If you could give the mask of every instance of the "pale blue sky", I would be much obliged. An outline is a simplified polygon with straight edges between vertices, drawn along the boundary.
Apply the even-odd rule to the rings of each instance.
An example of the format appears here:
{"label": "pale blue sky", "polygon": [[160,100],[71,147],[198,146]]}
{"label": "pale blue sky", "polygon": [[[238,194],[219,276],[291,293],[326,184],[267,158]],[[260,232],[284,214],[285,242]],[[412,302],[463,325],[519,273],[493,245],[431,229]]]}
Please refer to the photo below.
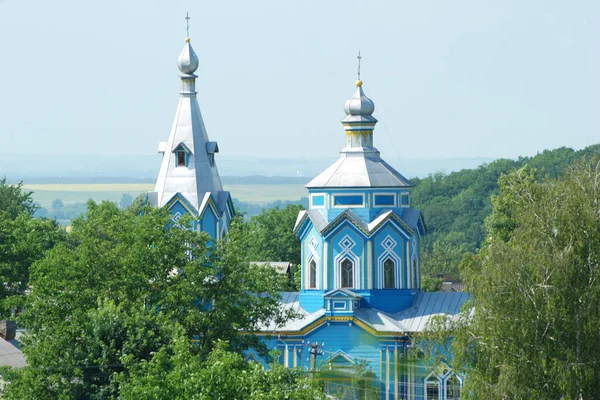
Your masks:
{"label": "pale blue sky", "polygon": [[219,142],[221,154],[272,157],[335,156],[343,144],[343,103],[353,93],[356,76],[356,53],[360,49],[363,56],[362,76],[365,92],[376,102],[375,116],[379,119],[374,138],[384,157],[421,158],[462,157],[514,157],[561,146],[580,148],[600,141],[600,1],[558,1],[538,0],[496,1],[359,1],[355,0],[251,1],[178,1],[122,0],[84,1],[0,0],[0,153],[71,154],[156,154],[157,143],[167,138],[177,103],[179,83],[176,59],[185,41],[185,11],[190,11],[192,43],[200,59],[198,94],[209,137]]}

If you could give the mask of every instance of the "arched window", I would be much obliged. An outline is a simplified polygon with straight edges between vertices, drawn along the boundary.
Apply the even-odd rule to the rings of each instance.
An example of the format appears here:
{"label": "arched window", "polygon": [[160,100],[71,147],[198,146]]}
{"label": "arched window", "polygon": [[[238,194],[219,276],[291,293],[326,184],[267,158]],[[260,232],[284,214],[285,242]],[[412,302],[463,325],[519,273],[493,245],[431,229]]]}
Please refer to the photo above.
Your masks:
{"label": "arched window", "polygon": [[446,381],[445,385],[447,386],[445,390],[446,394],[446,400],[459,400],[461,393],[461,382],[454,372]]}
{"label": "arched window", "polygon": [[416,288],[418,285],[417,266],[416,259],[413,259],[412,262],[412,278],[413,288]]}
{"label": "arched window", "polygon": [[395,263],[390,257],[384,262],[383,269],[383,278],[384,285],[382,286],[386,289],[391,289],[395,288]]}
{"label": "arched window", "polygon": [[309,288],[311,289],[315,289],[316,287],[317,266],[315,260],[311,260],[309,264]]}
{"label": "arched window", "polygon": [[341,263],[341,284],[342,288],[353,288],[353,283],[354,265],[352,261],[346,258]]}
{"label": "arched window", "polygon": [[426,380],[425,385],[425,400],[440,400],[440,382],[438,376],[432,376]]}

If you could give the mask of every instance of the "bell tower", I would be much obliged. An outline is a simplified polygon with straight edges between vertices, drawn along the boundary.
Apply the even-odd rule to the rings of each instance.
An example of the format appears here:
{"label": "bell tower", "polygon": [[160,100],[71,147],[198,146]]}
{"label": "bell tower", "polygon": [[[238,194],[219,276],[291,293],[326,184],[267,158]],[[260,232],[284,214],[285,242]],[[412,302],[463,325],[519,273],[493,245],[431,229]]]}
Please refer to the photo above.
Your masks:
{"label": "bell tower", "polygon": [[[177,61],[177,65],[181,73],[181,88],[179,101],[168,140],[159,144],[159,152],[163,158],[154,191],[148,193],[148,200],[154,207],[166,207],[171,211],[175,222],[188,213],[194,218],[194,228],[206,232],[215,240],[221,239],[228,231],[230,221],[234,214],[233,204],[229,192],[223,190],[214,155],[220,151],[217,142],[210,141],[204,124],[197,98],[195,73],[199,66],[199,60],[191,44],[191,39],[187,37],[182,51]],[[185,18],[189,21],[189,15]]]}

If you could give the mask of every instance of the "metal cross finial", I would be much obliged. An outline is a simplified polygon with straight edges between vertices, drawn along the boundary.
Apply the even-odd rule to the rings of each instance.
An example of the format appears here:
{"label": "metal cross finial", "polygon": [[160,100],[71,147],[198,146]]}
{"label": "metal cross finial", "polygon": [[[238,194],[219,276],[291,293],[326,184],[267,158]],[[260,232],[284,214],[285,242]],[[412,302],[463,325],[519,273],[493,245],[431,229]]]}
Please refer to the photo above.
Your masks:
{"label": "metal cross finial", "polygon": [[189,37],[189,22],[190,18],[189,16],[189,12],[186,12],[186,18],[185,16],[186,22],[186,37]]}
{"label": "metal cross finial", "polygon": [[360,54],[360,50],[359,50],[357,58],[358,60],[358,80],[360,80],[360,74],[361,64],[361,60],[362,58]]}

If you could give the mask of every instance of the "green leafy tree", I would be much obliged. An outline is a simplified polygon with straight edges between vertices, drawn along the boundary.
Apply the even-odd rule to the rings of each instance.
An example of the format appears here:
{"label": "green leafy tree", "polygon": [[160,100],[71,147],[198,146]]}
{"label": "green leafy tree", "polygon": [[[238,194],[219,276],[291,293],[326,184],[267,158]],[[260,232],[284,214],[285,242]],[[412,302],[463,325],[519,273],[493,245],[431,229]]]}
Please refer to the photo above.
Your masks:
{"label": "green leafy tree", "polygon": [[[467,169],[447,174],[437,173],[422,179],[414,179],[415,186],[411,196],[411,206],[422,211],[428,228],[428,233],[423,239],[421,248],[423,260],[430,259],[438,259],[431,267],[435,269],[444,264],[448,269],[439,273],[455,275],[462,257],[457,256],[455,250],[465,253],[474,253],[480,248],[486,237],[485,219],[492,213],[491,196],[497,195],[499,190],[498,180],[501,175],[510,173],[527,165],[538,170],[535,179],[540,182],[557,178],[569,167],[582,158],[596,154],[600,151],[600,144],[577,151],[565,147],[553,150],[546,150],[532,157],[521,157],[516,160],[500,159],[473,169]],[[451,246],[454,250],[444,253],[436,249],[436,245],[444,247]],[[440,256],[447,256],[446,261],[440,263]],[[427,262],[422,264],[425,270],[429,267]]]}
{"label": "green leafy tree", "polygon": [[[119,209],[114,203],[106,202],[99,205],[89,201],[87,217],[75,220],[66,242],[56,245],[45,258],[31,267],[31,294],[24,299],[25,311],[20,320],[28,332],[22,342],[29,366],[5,374],[6,385],[3,390],[3,398],[52,399],[72,398],[103,399],[117,398],[123,385],[137,366],[150,360],[162,350],[166,354],[174,354],[175,338],[182,337],[194,343],[188,350],[201,361],[205,361],[219,340],[226,340],[233,351],[239,353],[250,347],[266,355],[266,349],[254,332],[267,323],[282,323],[293,313],[280,310],[278,290],[287,283],[273,269],[254,267],[245,262],[243,232],[239,219],[233,221],[227,244],[211,242],[207,234],[173,227],[168,211],[148,208],[141,214]],[[184,225],[191,221],[179,220]]]}
{"label": "green leafy tree", "polygon": [[300,242],[293,231],[294,226],[299,212],[304,209],[301,205],[289,205],[282,209],[277,207],[266,210],[257,216],[251,218],[248,224],[248,256],[254,261],[288,261],[295,265],[299,265],[301,261],[300,256],[301,251]]}
{"label": "green leafy tree", "polygon": [[10,217],[15,218],[23,212],[24,212],[32,216],[35,211],[36,207],[31,196],[33,192],[24,191],[22,187],[22,182],[17,184],[10,184],[5,176],[0,181],[0,211],[6,212]]}
{"label": "green leafy tree", "polygon": [[190,348],[189,341],[179,339],[176,343],[174,354],[161,350],[148,362],[140,363],[122,387],[121,394],[122,399],[156,398],[188,400],[193,399],[201,400],[240,399],[278,400],[282,399],[299,400],[326,399],[322,389],[315,381],[311,380],[300,370],[285,368],[279,364],[271,364],[268,371],[258,364],[245,362],[241,355],[230,350],[227,342],[219,342],[205,360],[194,355]]}
{"label": "green leafy tree", "polygon": [[22,191],[22,184],[10,185],[4,177],[0,182],[0,279],[3,283],[0,287],[0,314],[6,317],[14,306],[14,300],[8,301],[9,297],[22,295],[28,287],[29,269],[34,262],[44,257],[45,253],[64,238],[64,233],[54,221],[33,218],[32,216],[36,209],[31,198],[31,192]]}
{"label": "green leafy tree", "polygon": [[488,238],[479,253],[465,258],[460,269],[472,295],[472,302],[459,319],[452,321],[438,321],[435,332],[440,335],[454,335],[452,345],[456,366],[467,373],[464,397],[494,399],[514,398],[557,399],[562,398],[595,399],[600,389],[600,276],[600,166],[597,155],[592,161],[584,160],[568,170],[558,181],[540,180],[537,172],[529,168],[523,168],[500,179],[500,192],[494,199],[494,209],[488,221]]}
{"label": "green leafy tree", "polygon": [[123,193],[123,194],[119,202],[119,204],[120,208],[124,209],[128,207],[132,204],[134,200],[132,196],[128,193]]}

